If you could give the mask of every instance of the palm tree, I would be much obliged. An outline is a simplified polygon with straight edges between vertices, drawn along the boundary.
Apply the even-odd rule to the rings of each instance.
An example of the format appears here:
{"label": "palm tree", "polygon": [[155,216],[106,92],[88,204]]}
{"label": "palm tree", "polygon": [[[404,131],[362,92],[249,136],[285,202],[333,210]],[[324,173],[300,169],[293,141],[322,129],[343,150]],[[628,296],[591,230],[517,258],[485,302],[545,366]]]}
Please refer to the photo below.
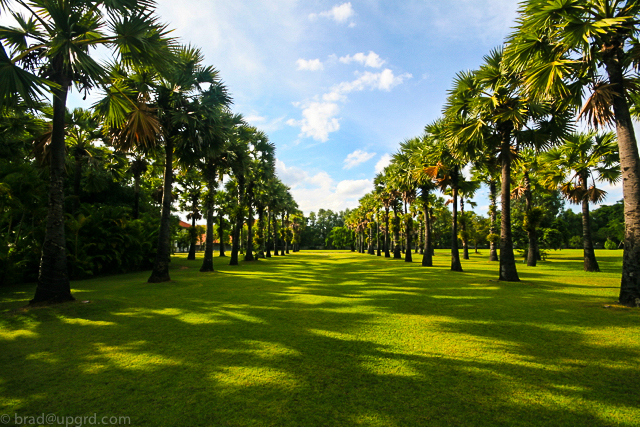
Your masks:
{"label": "palm tree", "polygon": [[263,182],[268,181],[275,173],[275,146],[269,142],[267,135],[263,132],[254,130],[250,137],[250,149],[249,147],[250,163],[246,173],[247,181],[247,205],[249,209],[248,221],[247,246],[247,253],[244,259],[251,262],[255,259],[253,255],[253,206],[255,203],[255,192],[256,186]]}
{"label": "palm tree", "polygon": [[520,281],[516,269],[511,228],[511,206],[510,201],[512,164],[519,148],[524,145],[549,146],[566,136],[571,127],[567,125],[571,112],[561,100],[555,103],[536,99],[524,91],[522,77],[504,58],[503,49],[497,48],[484,58],[484,63],[477,71],[459,73],[450,92],[445,110],[449,128],[449,142],[455,154],[463,159],[472,160],[484,152],[496,153],[501,163],[501,202],[502,206],[500,248],[500,271],[499,280],[510,281]]}
{"label": "palm tree", "polygon": [[433,148],[426,159],[429,166],[423,168],[423,173],[433,179],[437,186],[444,192],[449,187],[451,191],[452,213],[451,254],[451,270],[462,272],[458,244],[458,197],[460,178],[460,171],[464,168],[464,163],[453,155],[447,142],[446,129],[446,123],[442,118],[430,124],[425,127],[425,138],[429,140],[428,144]]}
{"label": "palm tree", "polygon": [[374,179],[374,187],[375,185],[374,193],[383,206],[385,211],[384,218],[385,223],[384,232],[384,250],[386,259],[390,257],[390,239],[389,232],[390,228],[389,223],[389,218],[390,208],[393,202],[393,195],[387,187],[386,184],[386,173],[378,173]]}
{"label": "palm tree", "polygon": [[66,141],[74,161],[74,169],[73,202],[72,213],[74,214],[79,210],[81,195],[81,182],[83,174],[83,168],[88,159],[92,157],[92,150],[94,141],[100,139],[101,134],[99,129],[100,125],[98,117],[90,111],[79,108],[75,108],[67,121],[67,136]]}
{"label": "palm tree", "polygon": [[490,252],[489,261],[499,261],[496,244],[499,238],[496,228],[497,218],[497,185],[499,181],[499,177],[500,169],[497,156],[486,153],[475,160],[472,172],[474,181],[475,180],[485,184],[489,187],[489,198],[490,202],[489,209],[489,220],[490,222],[488,239],[490,246]]}
{"label": "palm tree", "polygon": [[129,169],[134,181],[134,196],[133,219],[139,219],[140,201],[140,184],[142,176],[147,170],[149,166],[148,160],[139,154],[135,154],[133,158],[130,162]]}
{"label": "palm tree", "polygon": [[[564,197],[571,202],[582,206],[583,243],[584,253],[584,271],[599,272],[599,267],[596,259],[592,241],[589,211],[589,203],[600,203],[606,195],[606,191],[596,188],[596,181],[612,183],[618,182],[621,176],[618,151],[618,145],[613,134],[609,133],[598,134],[594,132],[575,134],[565,140],[565,144],[542,154],[541,160],[548,168],[544,170],[545,181],[549,188],[559,188]],[[589,187],[590,177],[592,182]]]}
{"label": "palm tree", "polygon": [[191,226],[189,230],[190,244],[187,260],[196,260],[196,246],[198,238],[198,234],[196,226],[196,222],[202,218],[200,207],[200,203],[203,191],[203,187],[201,177],[201,172],[191,168],[181,171],[176,180],[181,189],[180,193],[183,198],[180,202],[180,209],[183,211],[188,211],[187,219],[191,221]]}
{"label": "palm tree", "polygon": [[615,123],[619,148],[625,210],[625,238],[621,286],[619,300],[622,305],[640,306],[640,158],[629,106],[629,96],[637,91],[633,71],[638,66],[637,55],[638,38],[637,19],[640,12],[640,3],[614,0],[585,0],[581,2],[553,2],[546,0],[528,0],[521,3],[519,24],[511,39],[508,55],[515,67],[524,73],[527,89],[534,95],[544,99],[555,97],[573,98],[579,104],[585,86],[590,85],[591,94],[580,112],[595,127]]}
{"label": "palm tree", "polygon": [[111,72],[111,84],[106,91],[104,98],[96,104],[96,108],[106,117],[108,125],[112,128],[113,144],[123,151],[131,151],[141,147],[162,147],[164,151],[164,178],[162,194],[162,210],[157,253],[152,273],[148,281],[154,283],[170,280],[169,271],[171,235],[170,228],[174,158],[186,165],[200,165],[207,152],[224,140],[225,129],[220,124],[223,117],[221,110],[230,104],[231,100],[219,78],[218,71],[212,67],[203,65],[204,58],[198,48],[182,46],[174,51],[172,68],[156,70],[134,68],[130,74],[116,66]]}
{"label": "palm tree", "polygon": [[412,257],[411,253],[413,228],[413,215],[407,211],[407,204],[411,204],[415,200],[418,183],[415,179],[415,165],[412,157],[422,142],[420,138],[414,138],[403,141],[400,145],[399,151],[393,155],[392,162],[397,168],[396,182],[396,187],[401,196],[405,206],[405,211],[406,243],[407,249],[405,253],[405,262],[412,262]]}
{"label": "palm tree", "polygon": [[[222,102],[219,109],[220,115],[220,123],[216,124],[219,130],[213,138],[207,138],[204,142],[202,153],[203,157],[200,161],[200,168],[207,187],[204,200],[204,207],[207,217],[207,229],[203,262],[200,272],[207,272],[214,271],[213,261],[214,221],[214,212],[216,203],[219,207],[219,232],[220,256],[224,258],[224,223],[222,202],[223,198],[217,190],[219,178],[220,182],[225,171],[228,167],[227,161],[228,157],[228,142],[236,127],[242,124],[243,120],[241,115],[233,115]],[[216,87],[216,93],[222,94],[226,92],[224,87]]]}
{"label": "palm tree", "polygon": [[250,148],[251,138],[256,129],[247,125],[239,126],[237,133],[232,136],[229,147],[229,166],[232,172],[234,186],[233,190],[236,198],[236,204],[233,210],[233,223],[232,250],[229,265],[238,265],[238,255],[240,250],[241,234],[245,219],[244,211],[247,206],[245,201],[247,186],[247,177],[250,173],[251,161]]}
{"label": "palm tree", "polygon": [[[160,65],[165,62],[167,46],[166,31],[147,10],[152,10],[153,2],[144,0],[90,2],[77,0],[46,1],[16,0],[17,4],[24,9],[27,18],[9,9],[11,15],[17,23],[17,27],[0,27],[0,75],[1,107],[15,104],[22,101],[33,104],[48,90],[53,96],[53,116],[50,146],[50,165],[49,208],[37,289],[32,302],[60,302],[73,300],[70,290],[67,267],[64,226],[64,198],[63,189],[65,154],[65,118],[67,94],[72,83],[82,90],[87,90],[99,84],[105,75],[105,69],[90,56],[90,49],[101,45],[114,48],[121,60],[127,63],[146,61]],[[2,6],[9,7],[12,1],[4,1]],[[138,28],[137,32],[130,31],[131,26]],[[103,32],[107,28],[111,30],[110,34]],[[8,54],[5,46],[12,50]]]}
{"label": "palm tree", "polygon": [[419,199],[419,205],[422,210],[422,222],[424,225],[424,231],[423,246],[421,247],[422,259],[422,266],[429,267],[433,265],[432,261],[433,251],[431,228],[431,219],[430,210],[431,192],[437,188],[431,176],[425,172],[430,165],[431,160],[430,156],[438,147],[433,145],[434,139],[426,137],[428,135],[422,135],[411,149],[411,155],[410,160],[413,178],[420,192]]}
{"label": "palm tree", "polygon": [[468,199],[473,198],[480,186],[479,182],[465,179],[462,173],[460,175],[461,179],[459,183],[460,207],[460,235],[463,245],[463,259],[469,260],[469,239],[470,233],[467,228],[468,223],[466,214],[464,208],[466,198],[468,203],[473,207],[477,204],[468,200]]}
{"label": "palm tree", "polygon": [[527,233],[529,242],[527,253],[527,266],[536,267],[539,256],[537,229],[543,217],[544,212],[541,208],[533,206],[533,193],[532,188],[538,172],[540,168],[538,156],[537,152],[531,149],[525,149],[520,152],[518,157],[515,162],[514,168],[521,181],[512,191],[512,198],[516,199],[525,198],[524,227]]}

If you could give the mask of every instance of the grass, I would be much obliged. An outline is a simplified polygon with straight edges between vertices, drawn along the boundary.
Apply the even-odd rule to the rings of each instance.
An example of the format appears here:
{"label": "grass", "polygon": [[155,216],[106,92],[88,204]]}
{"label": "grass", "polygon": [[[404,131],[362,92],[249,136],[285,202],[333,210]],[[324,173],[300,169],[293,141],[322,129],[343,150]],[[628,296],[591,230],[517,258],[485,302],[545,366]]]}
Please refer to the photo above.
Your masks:
{"label": "grass", "polygon": [[32,286],[0,289],[0,414],[27,416],[51,413],[61,416],[128,416],[134,426],[637,426],[640,422],[640,313],[617,305],[622,251],[597,251],[602,273],[584,273],[580,251],[551,252],[549,259],[533,269],[519,263],[520,283],[497,282],[497,264],[486,262],[488,252],[463,262],[464,273],[448,272],[449,256],[438,250],[434,268],[350,252],[303,252],[233,267],[225,265],[228,259],[216,259],[216,273],[198,273],[201,261],[191,262],[180,256],[173,259],[170,283],[148,285],[146,272],[71,283],[78,302],[53,307],[22,309],[33,293]]}

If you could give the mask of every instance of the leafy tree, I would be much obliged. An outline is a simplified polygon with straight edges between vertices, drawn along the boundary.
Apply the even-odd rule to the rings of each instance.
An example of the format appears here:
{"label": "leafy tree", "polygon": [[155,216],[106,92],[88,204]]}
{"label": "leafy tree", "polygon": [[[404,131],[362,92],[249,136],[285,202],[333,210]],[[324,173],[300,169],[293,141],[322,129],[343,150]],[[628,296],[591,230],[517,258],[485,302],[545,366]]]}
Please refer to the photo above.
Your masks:
{"label": "leafy tree", "polygon": [[452,212],[451,245],[451,270],[462,272],[458,244],[458,195],[460,187],[461,176],[461,172],[466,162],[457,158],[452,152],[448,143],[446,132],[447,123],[441,119],[425,127],[425,137],[431,140],[430,144],[434,147],[429,158],[430,167],[425,168],[425,173],[433,179],[438,187],[444,192],[448,187],[451,191]]}
{"label": "leafy tree", "polygon": [[637,55],[638,37],[637,24],[640,11],[640,3],[634,1],[600,0],[568,1],[528,0],[521,3],[519,24],[513,36],[509,55],[514,66],[523,73],[526,86],[529,92],[542,99],[557,98],[574,98],[577,105],[588,84],[590,92],[580,114],[596,127],[615,123],[619,148],[625,208],[625,237],[621,286],[619,299],[621,304],[632,306],[640,306],[640,158],[630,112],[630,96],[634,96],[637,91],[632,75],[638,66]]}
{"label": "leafy tree", "polygon": [[[620,178],[620,169],[617,143],[613,134],[582,133],[573,135],[565,140],[565,144],[555,148],[543,154],[542,161],[547,164],[546,179],[548,186],[555,188],[559,187],[564,197],[573,203],[582,205],[582,233],[584,253],[584,270],[595,272],[600,270],[595,255],[590,222],[589,203],[599,203],[606,197],[606,192],[596,187],[596,181],[612,183],[618,182]],[[589,178],[593,182],[589,186]]]}
{"label": "leafy tree", "polygon": [[[122,62],[130,64],[144,61],[161,66],[166,60],[167,45],[166,30],[151,14],[153,2],[145,0],[107,1],[66,0],[55,1],[15,0],[17,4],[24,8],[26,16],[8,9],[17,27],[0,27],[0,76],[1,106],[14,105],[21,100],[32,104],[49,90],[53,96],[53,119],[49,146],[50,158],[49,208],[37,289],[32,303],[73,301],[70,290],[65,246],[64,213],[65,119],[67,94],[72,84],[85,91],[99,84],[105,76],[105,69],[90,54],[90,50],[98,46],[113,48]],[[8,0],[2,3],[7,7],[15,2]]]}

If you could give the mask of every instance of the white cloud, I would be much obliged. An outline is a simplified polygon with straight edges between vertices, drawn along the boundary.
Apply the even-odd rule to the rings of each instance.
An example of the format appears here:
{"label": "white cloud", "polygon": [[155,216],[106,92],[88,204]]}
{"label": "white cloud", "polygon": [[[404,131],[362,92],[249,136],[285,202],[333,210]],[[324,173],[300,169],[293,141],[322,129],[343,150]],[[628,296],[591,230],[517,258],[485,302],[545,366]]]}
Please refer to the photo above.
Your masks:
{"label": "white cloud", "polygon": [[364,179],[362,180],[344,180],[338,183],[336,187],[336,195],[345,197],[356,198],[360,198],[372,189],[372,181],[368,179]]}
{"label": "white cloud", "polygon": [[375,172],[377,173],[381,173],[387,165],[388,166],[391,162],[392,157],[390,153],[385,153],[387,154],[382,155],[378,162],[376,163],[375,168]]}
{"label": "white cloud", "polygon": [[305,103],[293,103],[294,106],[302,109],[303,118],[299,120],[290,119],[286,123],[291,126],[298,126],[302,129],[300,136],[311,137],[316,140],[325,142],[329,139],[329,134],[340,129],[339,118],[336,117],[339,112],[339,107],[335,102],[346,101],[346,94],[356,91],[362,91],[366,89],[388,91],[413,76],[407,73],[397,76],[389,68],[379,73],[364,72],[355,74],[359,76],[356,80],[349,82],[343,82],[333,87],[331,91],[322,96],[322,102],[316,100]]}
{"label": "white cloud", "polygon": [[330,93],[323,95],[323,100],[344,100],[344,95],[356,91],[362,91],[366,89],[372,90],[376,89],[380,90],[389,91],[394,87],[402,83],[407,79],[412,78],[411,74],[407,73],[397,76],[394,75],[393,71],[388,68],[379,73],[374,73],[367,71],[363,73],[356,73],[359,77],[355,80],[350,82],[343,82],[333,87]]}
{"label": "white cloud", "polygon": [[298,70],[305,70],[312,71],[323,70],[323,67],[324,68],[322,63],[319,59],[307,60],[302,59],[298,59],[297,62]]}
{"label": "white cloud", "polygon": [[344,161],[344,165],[343,169],[350,169],[369,160],[374,157],[377,153],[371,153],[365,152],[361,150],[357,150],[348,155]]}
{"label": "white cloud", "polygon": [[276,171],[282,182],[291,187],[291,193],[302,211],[307,215],[312,211],[317,212],[320,208],[329,209],[337,212],[345,209],[357,207],[360,198],[373,189],[373,184],[371,180],[344,180],[336,183],[328,173],[321,171],[313,175],[302,169],[294,166],[288,167],[281,160],[276,160]]}
{"label": "white cloud", "polygon": [[256,114],[252,115],[244,116],[245,121],[246,121],[251,124],[262,123],[264,123],[266,121],[266,117],[261,116]]}
{"label": "white cloud", "polygon": [[303,118],[300,120],[291,119],[286,122],[291,126],[299,126],[301,129],[301,136],[311,137],[316,140],[324,142],[328,140],[329,133],[339,130],[340,126],[339,120],[335,116],[339,113],[339,108],[337,104],[330,102],[309,102],[311,103],[301,105]]}
{"label": "white cloud", "polygon": [[[323,17],[331,19],[338,23],[346,23],[355,13],[350,2],[334,6],[331,10],[320,12],[319,14],[313,13],[309,15],[310,20],[314,20],[318,17]],[[356,26],[352,22],[349,26],[351,27]]]}
{"label": "white cloud", "polygon": [[368,54],[358,53],[352,56],[348,55],[339,58],[339,61],[345,64],[349,64],[353,62],[356,62],[368,67],[375,68],[379,68],[386,63],[375,52],[371,51]]}

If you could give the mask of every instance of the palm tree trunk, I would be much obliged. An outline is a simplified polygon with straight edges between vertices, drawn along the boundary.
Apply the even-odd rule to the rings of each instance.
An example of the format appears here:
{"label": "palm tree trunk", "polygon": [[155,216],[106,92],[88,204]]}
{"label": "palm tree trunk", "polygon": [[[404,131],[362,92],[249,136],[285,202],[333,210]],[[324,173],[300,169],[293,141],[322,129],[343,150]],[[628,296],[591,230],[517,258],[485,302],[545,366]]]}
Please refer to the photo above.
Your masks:
{"label": "palm tree trunk", "polygon": [[500,253],[500,265],[499,280],[508,281],[519,281],[518,273],[516,269],[512,238],[511,225],[510,195],[511,179],[511,157],[510,134],[512,127],[503,125],[503,129],[501,129],[502,143],[501,147],[502,163],[502,176],[501,203],[502,207],[501,226]]}
{"label": "palm tree trunk", "polygon": [[266,251],[266,258],[270,258],[271,256],[270,243],[271,245],[271,209],[268,209],[267,218],[267,233],[265,237]]}
{"label": "palm tree trunk", "polygon": [[625,226],[625,234],[621,284],[619,302],[624,305],[631,306],[640,306],[640,159],[627,99],[624,95],[623,78],[623,73],[620,62],[621,47],[616,53],[605,60],[606,69],[609,77],[609,81],[621,95],[613,97],[613,106],[623,182],[623,191]]}
{"label": "palm tree trunk", "polygon": [[379,213],[379,209],[378,207],[378,211],[376,214],[376,244],[377,256],[381,256],[380,237],[380,232]]}
{"label": "palm tree trunk", "polygon": [[[238,265],[238,261],[240,248],[241,235],[240,237],[241,232],[242,224],[239,225],[240,219],[235,219],[232,231],[232,240],[231,253],[229,265]],[[240,216],[240,214],[237,215]]]}
{"label": "palm tree trunk", "polygon": [[466,219],[464,213],[464,197],[460,197],[460,222],[462,234],[463,250],[463,259],[469,260],[469,247],[468,243],[467,234]]}
{"label": "palm tree trunk", "polygon": [[213,227],[214,223],[213,206],[213,193],[215,190],[215,184],[210,180],[208,180],[209,194],[205,200],[206,206],[207,217],[206,236],[203,262],[199,272],[207,272],[214,271],[213,260]]}
{"label": "palm tree trunk", "polygon": [[259,251],[256,258],[265,258],[265,245],[264,222],[264,208],[261,206],[259,206],[258,211],[258,229],[259,239],[258,237],[259,243]]}
{"label": "palm tree trunk", "polygon": [[171,134],[165,141],[165,166],[161,218],[160,229],[156,257],[152,273],[148,281],[150,283],[156,283],[170,281],[169,270],[171,247],[171,233],[170,224],[171,216],[172,194],[171,195],[173,176],[173,139]]}
{"label": "palm tree trunk", "polygon": [[273,223],[273,238],[274,236],[273,242],[274,252],[274,256],[279,256],[278,244],[278,240],[277,219],[277,215],[273,215],[272,219]]}
{"label": "palm tree trunk", "polygon": [[44,241],[42,251],[38,281],[35,294],[30,304],[45,302],[54,303],[75,300],[71,294],[68,274],[64,214],[64,175],[65,153],[65,118],[67,94],[69,86],[69,82],[57,82],[60,83],[60,89],[53,89],[53,126],[50,146],[51,158],[50,162],[49,203]]}
{"label": "palm tree trunk", "polygon": [[224,234],[224,219],[222,211],[220,209],[219,216],[219,228],[218,232],[219,238],[219,257],[226,257],[225,251]]}
{"label": "palm tree trunk", "polygon": [[527,266],[534,267],[537,265],[537,236],[535,222],[533,218],[531,218],[532,206],[532,200],[531,185],[529,175],[526,170],[524,174],[525,198],[526,202],[526,213],[529,217],[527,229],[528,239]]}
{"label": "palm tree trunk", "polygon": [[369,241],[368,250],[368,254],[373,255],[375,254],[373,240],[373,227],[368,227],[369,231],[369,237],[368,235]]}
{"label": "palm tree trunk", "polygon": [[284,228],[285,232],[285,239],[284,237],[285,243],[285,250],[286,254],[289,254],[289,247],[290,241],[286,238],[288,238],[288,234],[289,218],[289,212],[287,212],[286,215],[286,220],[285,225],[286,223],[286,228]]}
{"label": "palm tree trunk", "polygon": [[[497,202],[497,188],[495,180],[492,178],[489,184],[490,190],[490,234],[495,235],[496,233]],[[490,254],[489,261],[499,261],[497,250],[497,246],[495,241],[490,241]]]}
{"label": "palm tree trunk", "polygon": [[394,259],[402,259],[401,252],[401,248],[399,240],[400,240],[400,226],[399,217],[397,212],[397,208],[394,206],[393,211],[394,209],[394,226],[393,239],[394,239],[393,243]]}
{"label": "palm tree trunk", "polygon": [[451,271],[456,271],[461,272],[463,271],[461,266],[458,245],[458,228],[457,224],[458,220],[458,199],[457,176],[457,166],[453,178],[454,182],[452,189],[453,204],[452,205],[452,225],[451,248]]}
{"label": "palm tree trunk", "polygon": [[196,260],[196,246],[198,237],[197,235],[196,226],[195,211],[195,207],[192,213],[192,217],[190,235],[190,246],[188,255],[187,260]]}
{"label": "palm tree trunk", "polygon": [[412,262],[412,245],[413,223],[413,219],[411,215],[408,215],[406,225],[406,243],[405,262]]}
{"label": "palm tree trunk", "polygon": [[425,226],[425,237],[423,254],[422,261],[422,266],[426,267],[430,267],[433,265],[432,256],[433,251],[431,245],[432,247],[431,238],[431,228],[429,211],[428,204],[425,200],[423,207],[423,211]]}
{"label": "palm tree trunk", "polygon": [[247,238],[247,243],[246,241],[247,249],[246,254],[244,258],[245,261],[254,261],[255,259],[253,252],[253,192],[252,183],[250,183],[247,192],[248,215],[247,222],[248,229]]}
{"label": "palm tree trunk", "polygon": [[419,251],[419,255],[424,253],[424,235],[425,237],[424,228],[424,221],[420,221],[418,216],[419,225],[418,238],[418,243],[416,246],[416,250]]}
{"label": "palm tree trunk", "polygon": [[281,218],[281,231],[280,229],[282,236],[282,245],[280,250],[281,256],[285,256],[286,239],[285,214],[283,211]]}
{"label": "palm tree trunk", "polygon": [[591,272],[598,272],[600,271],[598,263],[595,255],[591,233],[589,209],[589,201],[586,197],[588,175],[586,173],[582,173],[580,177],[582,188],[585,194],[585,198],[582,201],[582,217],[583,239],[584,267],[584,271]]}
{"label": "palm tree trunk", "polygon": [[389,208],[385,206],[385,229],[384,244],[385,258],[390,258],[390,246],[389,225]]}
{"label": "palm tree trunk", "polygon": [[238,258],[241,241],[241,231],[243,227],[244,219],[242,213],[243,205],[244,201],[243,197],[244,187],[244,183],[242,179],[238,179],[237,198],[238,203],[238,207],[233,231],[232,244],[232,250],[229,265],[238,265]]}

